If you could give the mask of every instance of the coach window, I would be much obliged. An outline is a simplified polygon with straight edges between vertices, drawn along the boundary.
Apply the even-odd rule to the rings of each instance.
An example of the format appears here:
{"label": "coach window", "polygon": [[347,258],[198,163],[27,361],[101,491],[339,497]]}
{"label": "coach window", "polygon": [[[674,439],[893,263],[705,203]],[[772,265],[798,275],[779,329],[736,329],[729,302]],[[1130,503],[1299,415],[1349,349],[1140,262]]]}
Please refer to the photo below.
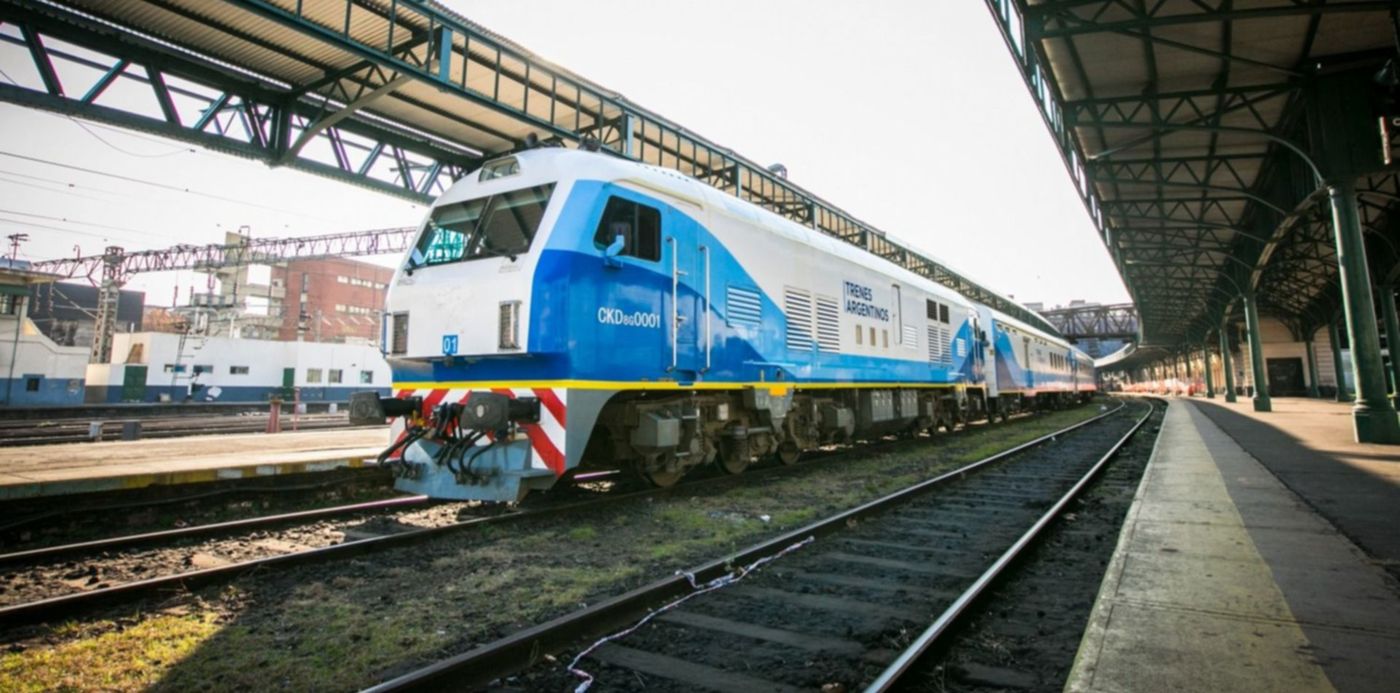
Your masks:
{"label": "coach window", "polygon": [[594,244],[601,249],[609,247],[619,235],[623,237],[623,247],[619,254],[649,261],[658,261],[661,256],[661,216],[658,209],[619,197],[611,197],[608,202],[595,233]]}

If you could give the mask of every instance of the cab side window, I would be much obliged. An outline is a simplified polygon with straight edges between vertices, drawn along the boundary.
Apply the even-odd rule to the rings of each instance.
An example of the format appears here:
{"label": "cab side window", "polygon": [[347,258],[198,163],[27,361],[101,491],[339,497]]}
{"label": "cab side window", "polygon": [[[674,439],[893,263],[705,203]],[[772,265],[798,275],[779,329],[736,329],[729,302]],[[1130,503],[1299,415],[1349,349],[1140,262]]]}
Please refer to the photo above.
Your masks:
{"label": "cab side window", "polygon": [[661,216],[659,210],[619,197],[611,197],[607,204],[595,234],[594,243],[599,249],[609,247],[621,235],[624,242],[620,255],[635,257],[642,260],[657,261],[661,256]]}

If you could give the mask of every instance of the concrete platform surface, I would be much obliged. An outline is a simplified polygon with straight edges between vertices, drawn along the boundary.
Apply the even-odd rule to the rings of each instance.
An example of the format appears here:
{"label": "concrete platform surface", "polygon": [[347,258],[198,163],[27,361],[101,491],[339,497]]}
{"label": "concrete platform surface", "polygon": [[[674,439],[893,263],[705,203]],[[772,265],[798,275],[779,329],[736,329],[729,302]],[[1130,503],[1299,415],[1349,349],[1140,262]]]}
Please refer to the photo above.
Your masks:
{"label": "concrete platform surface", "polygon": [[388,427],[294,432],[197,436],[139,441],[118,441],[0,448],[0,500],[135,488],[160,484],[176,484],[316,471],[371,464],[389,440]]}
{"label": "concrete platform surface", "polygon": [[1196,399],[1203,413],[1301,498],[1400,578],[1400,447],[1358,443],[1354,442],[1350,403],[1296,398],[1274,398],[1272,412],[1256,413],[1246,397],[1231,405],[1218,398],[1212,400]]}
{"label": "concrete platform surface", "polygon": [[1074,691],[1395,691],[1400,680],[1400,590],[1393,577],[1293,492],[1205,415],[1198,402],[1174,400],[1169,406],[1158,441],[1119,538],[1065,690]]}

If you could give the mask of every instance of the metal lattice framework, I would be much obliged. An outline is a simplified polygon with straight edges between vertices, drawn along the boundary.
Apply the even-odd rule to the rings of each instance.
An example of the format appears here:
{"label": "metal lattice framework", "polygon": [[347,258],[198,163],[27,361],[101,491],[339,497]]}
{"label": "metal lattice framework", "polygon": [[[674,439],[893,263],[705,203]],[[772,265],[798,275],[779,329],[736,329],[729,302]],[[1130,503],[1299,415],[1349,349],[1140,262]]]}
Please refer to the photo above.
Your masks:
{"label": "metal lattice framework", "polygon": [[[1282,320],[1302,339],[1337,318],[1341,301],[1327,199],[1317,162],[1328,146],[1316,123],[1317,79],[1342,72],[1375,72],[1396,53],[1394,13],[1400,2],[1361,0],[1262,0],[1247,3],[1230,0],[986,0],[1061,153],[1072,180],[1141,313],[1144,344],[1172,347],[1200,343],[1239,307],[1241,293],[1256,295],[1260,312]],[[1396,180],[1379,162],[1382,137],[1375,129],[1375,166],[1357,181],[1374,276],[1394,276]],[[1365,112],[1359,119],[1363,128],[1376,120]]]}
{"label": "metal lattice framework", "polygon": [[31,265],[36,270],[68,278],[83,276],[93,281],[106,274],[122,283],[135,273],[180,270],[211,271],[223,268],[256,264],[274,264],[297,260],[308,260],[338,257],[380,255],[404,252],[416,230],[413,226],[389,228],[303,237],[248,239],[234,244],[181,245],[163,249],[128,252],[119,247],[110,247],[105,254],[35,262]]}
{"label": "metal lattice framework", "polygon": [[103,254],[37,262],[31,264],[34,270],[65,278],[82,276],[100,287],[90,360],[94,363],[105,363],[110,359],[120,288],[135,273],[178,270],[214,271],[220,268],[334,257],[377,255],[403,252],[417,230],[411,226],[303,237],[258,239],[246,238],[235,244],[182,245],[164,249],[129,252],[118,246],[107,247]]}
{"label": "metal lattice framework", "polygon": [[1088,339],[1107,339],[1129,340],[1136,339],[1139,332],[1139,326],[1136,308],[1131,304],[1114,304],[1110,305],[1092,305],[1068,307],[1041,311],[1042,315],[1053,324],[1064,337],[1073,341]]}
{"label": "metal lattice framework", "polygon": [[[1054,328],[1034,313],[863,222],[760,165],[563,68],[429,1],[401,0],[0,0],[0,39],[25,48],[40,78],[38,86],[0,85],[1,100],[146,131],[278,165],[286,165],[418,200],[426,200],[487,158],[519,149],[531,136],[574,144],[590,137],[615,154],[682,172],[752,203],[850,243],[1050,332]],[[153,105],[138,109],[112,93],[119,84],[132,88]],[[66,83],[59,75],[77,66],[89,74],[82,86]]]}

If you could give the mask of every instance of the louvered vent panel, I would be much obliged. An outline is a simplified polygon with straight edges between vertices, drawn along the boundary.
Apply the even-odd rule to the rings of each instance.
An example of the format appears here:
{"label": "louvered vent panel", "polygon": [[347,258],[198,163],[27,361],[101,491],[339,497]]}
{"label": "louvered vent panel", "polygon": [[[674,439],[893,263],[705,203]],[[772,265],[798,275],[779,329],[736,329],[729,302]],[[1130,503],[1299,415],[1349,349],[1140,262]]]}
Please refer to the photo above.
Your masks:
{"label": "louvered vent panel", "polygon": [[726,293],[726,315],[728,324],[732,326],[740,325],[745,326],[758,326],[761,322],[761,295],[756,291],[739,287],[729,286]]}
{"label": "louvered vent panel", "polygon": [[831,353],[839,352],[840,348],[839,327],[839,305],[836,299],[818,296],[816,300],[817,336],[818,347],[821,351]]}
{"label": "louvered vent panel", "polygon": [[804,290],[786,289],[784,299],[784,309],[787,325],[786,338],[788,349],[801,350],[810,350],[813,345],[812,312],[812,303],[810,294]]}
{"label": "louvered vent panel", "polygon": [[952,361],[952,355],[949,347],[950,331],[948,326],[934,323],[927,326],[929,363],[936,365],[950,365]]}

